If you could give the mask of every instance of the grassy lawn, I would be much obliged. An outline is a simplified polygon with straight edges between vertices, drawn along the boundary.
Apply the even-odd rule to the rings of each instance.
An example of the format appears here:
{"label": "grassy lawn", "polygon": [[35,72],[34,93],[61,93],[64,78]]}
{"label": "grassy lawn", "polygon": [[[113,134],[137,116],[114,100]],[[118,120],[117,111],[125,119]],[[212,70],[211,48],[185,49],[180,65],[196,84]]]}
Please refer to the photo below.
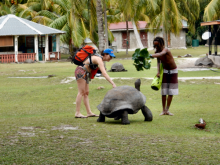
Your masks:
{"label": "grassy lawn", "polygon": [[[205,54],[208,53],[209,49],[207,46],[200,46],[198,47],[189,47],[186,49],[170,49],[174,57],[181,56],[183,56],[187,54],[191,54],[193,58],[194,57],[200,57],[200,56]],[[115,54],[117,58],[128,58],[133,56],[131,55],[135,52],[133,51],[129,51],[128,55],[126,55],[126,52],[122,52],[116,53]],[[149,53],[154,53],[154,50],[150,50]],[[218,50],[220,47],[219,45]],[[213,50],[212,50],[213,52],[215,51]]]}
{"label": "grassy lawn", "polygon": [[[134,86],[134,82],[137,78],[141,78],[142,83],[141,88],[142,93],[147,97],[146,105],[151,109],[153,116],[153,122],[144,122],[144,118],[141,111],[133,115],[129,115],[130,125],[121,125],[120,121],[107,118],[105,123],[100,123],[96,122],[97,118],[79,119],[74,119],[75,107],[75,100],[77,93],[77,89],[75,80],[69,83],[61,83],[62,80],[74,76],[75,65],[68,62],[45,63],[23,64],[0,64],[0,158],[0,164],[89,164],[93,165],[102,164],[187,164],[219,164],[220,160],[220,116],[219,109],[220,105],[219,101],[220,95],[219,91],[220,85],[220,80],[207,80],[209,79],[179,81],[179,95],[174,97],[170,110],[175,116],[158,116],[162,110],[160,92],[153,91],[150,87],[151,81],[142,77],[154,77],[156,73],[156,60],[152,60],[152,66],[150,70],[146,70],[141,72],[137,72],[129,59],[123,60],[117,58],[106,64],[109,71],[111,65],[115,62],[119,62],[123,64],[127,72],[109,73],[110,77],[135,77],[132,79],[114,79],[117,86],[125,85]],[[90,84],[90,105],[94,113],[98,114],[99,112],[96,107],[102,100],[106,93],[112,86],[105,80],[95,78]],[[219,73],[208,71],[186,72],[179,71],[179,77],[205,76],[219,76]],[[206,130],[199,130],[193,127],[201,117],[207,122]],[[25,77],[46,76],[52,74],[56,75],[55,77],[39,79],[35,78],[7,78],[10,77]],[[82,104],[82,114],[86,115],[85,107]],[[106,87],[101,90],[96,89],[100,86]],[[204,53],[195,53],[196,57]],[[179,50],[179,54],[187,54]]]}
{"label": "grassy lawn", "polygon": [[[187,54],[191,54],[193,58],[194,57],[201,57],[201,55],[203,55],[207,53],[208,53],[209,49],[209,47],[205,46],[200,46],[198,47],[189,47],[186,49],[170,49],[174,57],[181,56],[183,56]],[[127,56],[125,51],[120,51],[122,52],[115,53],[116,57],[119,58],[131,58],[133,53],[135,52],[133,51],[129,51]],[[61,57],[61,59],[66,59],[71,55],[66,54],[62,54]],[[154,53],[154,50],[150,50],[149,53]],[[218,51],[220,48],[220,46],[218,46]],[[214,46],[212,52],[213,53],[214,51]]]}

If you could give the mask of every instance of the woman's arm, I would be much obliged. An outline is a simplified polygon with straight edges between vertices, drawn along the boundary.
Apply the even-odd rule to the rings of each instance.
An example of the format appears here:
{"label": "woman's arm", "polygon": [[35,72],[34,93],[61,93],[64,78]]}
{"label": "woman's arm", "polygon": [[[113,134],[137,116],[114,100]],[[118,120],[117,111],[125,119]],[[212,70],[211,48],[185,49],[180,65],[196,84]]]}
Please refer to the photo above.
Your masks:
{"label": "woman's arm", "polygon": [[108,81],[112,84],[113,88],[116,87],[115,83],[113,82],[107,73],[105,69],[104,64],[101,58],[97,57],[99,58],[96,59],[98,64],[103,76],[105,77],[107,81]]}

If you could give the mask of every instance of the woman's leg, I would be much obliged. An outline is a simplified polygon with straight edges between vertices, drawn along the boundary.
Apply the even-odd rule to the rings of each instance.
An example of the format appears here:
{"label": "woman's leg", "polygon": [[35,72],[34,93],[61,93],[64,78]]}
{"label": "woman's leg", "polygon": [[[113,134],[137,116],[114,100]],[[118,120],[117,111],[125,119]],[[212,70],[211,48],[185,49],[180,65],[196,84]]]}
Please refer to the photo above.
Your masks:
{"label": "woman's leg", "polygon": [[84,98],[83,96],[84,102],[84,104],[86,108],[87,113],[87,117],[98,117],[98,115],[95,115],[91,110],[89,102],[89,96],[88,98],[89,92],[89,84],[86,84],[85,89]]}
{"label": "woman's leg", "polygon": [[78,93],[76,99],[76,110],[75,117],[82,118],[86,118],[86,116],[85,116],[80,113],[80,109],[82,98],[83,97],[84,97],[86,89],[86,85],[87,85],[85,80],[83,79],[78,79],[77,82],[78,89]]}

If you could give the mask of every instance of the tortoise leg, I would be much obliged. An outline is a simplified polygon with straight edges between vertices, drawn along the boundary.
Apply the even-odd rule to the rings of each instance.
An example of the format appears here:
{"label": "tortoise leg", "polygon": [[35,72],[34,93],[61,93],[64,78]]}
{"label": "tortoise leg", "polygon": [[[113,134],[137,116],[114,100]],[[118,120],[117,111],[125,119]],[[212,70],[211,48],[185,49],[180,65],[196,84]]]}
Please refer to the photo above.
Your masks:
{"label": "tortoise leg", "polygon": [[118,120],[121,119],[121,115],[119,115],[115,117],[114,120]]}
{"label": "tortoise leg", "polygon": [[97,122],[105,122],[105,117],[100,111],[99,119],[98,117]]}
{"label": "tortoise leg", "polygon": [[141,109],[142,111],[143,116],[144,114],[145,120],[143,121],[152,121],[153,120],[153,116],[150,110],[147,106],[143,106]]}
{"label": "tortoise leg", "polygon": [[127,110],[123,110],[125,111],[122,111],[121,119],[121,123],[124,124],[130,124],[130,121],[128,119],[128,114]]}

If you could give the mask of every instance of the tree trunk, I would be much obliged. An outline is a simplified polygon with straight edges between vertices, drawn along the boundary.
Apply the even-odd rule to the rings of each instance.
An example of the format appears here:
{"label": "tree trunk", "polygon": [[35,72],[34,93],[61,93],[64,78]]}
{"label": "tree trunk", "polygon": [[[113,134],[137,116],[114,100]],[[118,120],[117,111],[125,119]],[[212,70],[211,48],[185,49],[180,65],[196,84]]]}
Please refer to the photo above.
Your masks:
{"label": "tree trunk", "polygon": [[141,41],[140,36],[137,30],[136,24],[135,23],[133,19],[132,22],[134,32],[138,45],[142,50],[144,47]]}
{"label": "tree trunk", "polygon": [[128,55],[128,50],[129,42],[128,37],[129,37],[128,24],[128,20],[126,20],[126,28],[127,34],[126,47],[126,55]]}
{"label": "tree trunk", "polygon": [[106,5],[105,0],[103,0],[104,14],[105,30],[105,49],[108,48],[108,31],[107,18],[106,9]]}
{"label": "tree trunk", "polygon": [[167,32],[163,27],[162,32],[163,30],[163,36],[164,40],[165,44],[164,42],[165,45],[164,45],[167,49],[168,47],[168,43],[167,36]]}
{"label": "tree trunk", "polygon": [[104,50],[105,49],[104,34],[103,22],[102,9],[102,5],[101,0],[97,0],[96,12],[97,16],[98,30],[98,38],[99,36],[98,47],[100,52]]}
{"label": "tree trunk", "polygon": [[73,48],[72,39],[70,39],[69,42],[69,47],[70,55],[73,56],[74,55]]}

